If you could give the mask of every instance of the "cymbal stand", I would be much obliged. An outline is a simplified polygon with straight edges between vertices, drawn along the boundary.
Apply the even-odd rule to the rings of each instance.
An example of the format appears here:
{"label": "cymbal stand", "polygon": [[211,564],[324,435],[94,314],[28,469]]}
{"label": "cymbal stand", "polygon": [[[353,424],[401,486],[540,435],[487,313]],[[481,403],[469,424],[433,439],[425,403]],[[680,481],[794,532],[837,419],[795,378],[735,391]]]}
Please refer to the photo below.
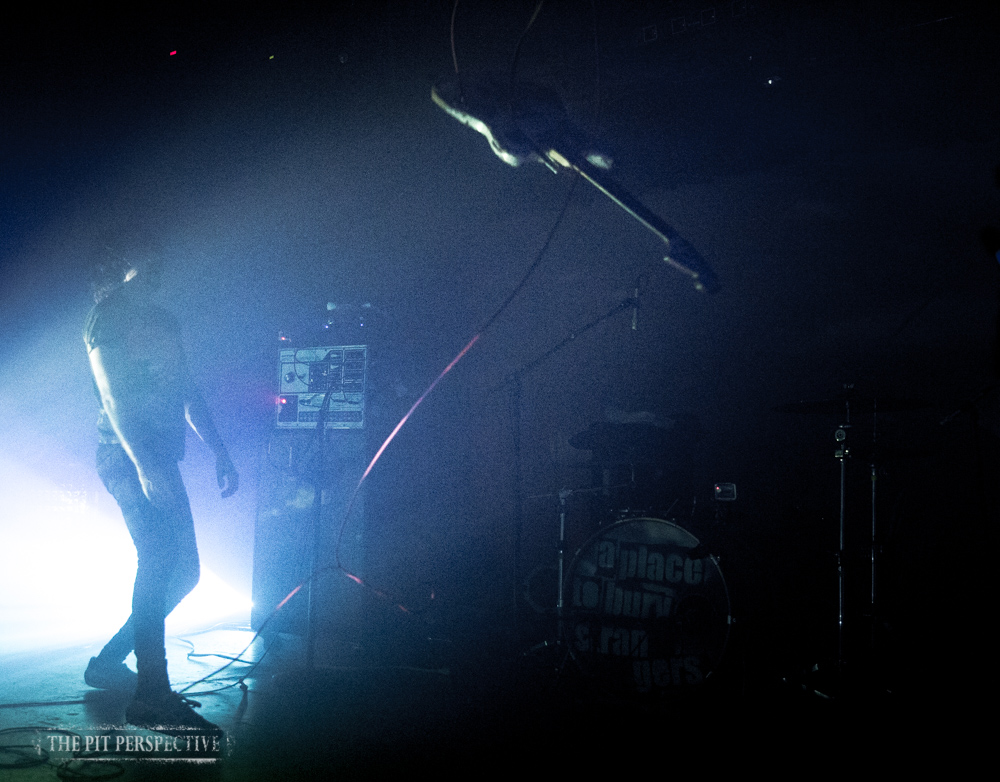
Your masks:
{"label": "cymbal stand", "polygon": [[877,560],[879,553],[879,544],[877,521],[877,462],[878,410],[876,398],[873,409],[872,457],[869,465],[871,485],[871,534],[869,554],[870,574],[869,608],[870,634],[870,651],[873,655],[876,650],[876,629],[878,625],[878,618],[876,610],[877,590]]}
{"label": "cymbal stand", "polygon": [[[846,504],[847,462],[850,457],[850,447],[848,443],[848,433],[851,428],[850,417],[850,400],[845,400],[845,423],[838,426],[835,432],[837,447],[834,454],[840,465],[840,491],[839,536],[837,556],[838,589],[837,674],[839,687],[843,687],[843,669],[845,661],[844,632],[846,593],[845,558]],[[877,410],[876,406],[876,420],[873,424],[873,451],[869,466],[871,485],[871,519],[869,547],[869,569],[868,620],[870,624],[869,653],[875,654],[877,619],[876,609],[877,591],[878,528],[877,523],[877,464],[874,446],[877,442]]]}
{"label": "cymbal stand", "polygon": [[[871,486],[871,517],[869,557],[870,577],[868,600],[868,650],[870,670],[873,675],[877,676],[881,675],[881,651],[879,647],[884,637],[880,632],[884,629],[880,615],[880,602],[881,596],[878,584],[880,574],[878,561],[883,552],[883,543],[878,523],[878,505],[877,500],[879,455],[878,450],[878,399],[873,400],[872,453],[869,465]],[[877,683],[873,678],[872,683]]]}
{"label": "cymbal stand", "polygon": [[844,658],[844,622],[846,595],[845,586],[845,540],[846,518],[846,493],[847,461],[850,455],[850,450],[847,440],[848,431],[850,427],[850,401],[845,399],[845,423],[838,426],[835,432],[835,438],[837,445],[834,456],[840,463],[840,497],[839,520],[839,537],[837,555],[838,595],[837,663],[838,687],[842,685],[842,678]]}
{"label": "cymbal stand", "polygon": [[565,642],[564,625],[564,576],[566,509],[566,500],[573,492],[569,489],[560,489],[559,494],[559,532],[557,562],[558,581],[556,610],[557,618],[557,643],[561,644]]}

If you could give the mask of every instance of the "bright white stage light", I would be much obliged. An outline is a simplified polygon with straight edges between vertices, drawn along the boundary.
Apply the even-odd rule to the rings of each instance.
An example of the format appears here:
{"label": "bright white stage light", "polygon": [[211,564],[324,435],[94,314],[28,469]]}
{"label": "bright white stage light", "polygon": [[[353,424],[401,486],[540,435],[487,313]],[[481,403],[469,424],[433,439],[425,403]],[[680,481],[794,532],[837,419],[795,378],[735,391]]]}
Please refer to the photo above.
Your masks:
{"label": "bright white stage light", "polygon": [[168,634],[177,634],[205,628],[213,624],[227,620],[249,622],[250,612],[252,605],[251,600],[234,589],[208,568],[202,565],[200,582],[166,619],[166,630]]}
{"label": "bright white stage light", "polygon": [[[102,642],[109,639],[129,616],[136,563],[135,550],[122,518],[97,512],[85,496],[64,491],[7,460],[0,463],[4,501],[0,516],[3,544],[0,548],[0,651],[7,652]],[[251,601],[234,590],[203,564],[200,583],[167,619],[167,633],[188,631],[226,620],[248,620]]]}

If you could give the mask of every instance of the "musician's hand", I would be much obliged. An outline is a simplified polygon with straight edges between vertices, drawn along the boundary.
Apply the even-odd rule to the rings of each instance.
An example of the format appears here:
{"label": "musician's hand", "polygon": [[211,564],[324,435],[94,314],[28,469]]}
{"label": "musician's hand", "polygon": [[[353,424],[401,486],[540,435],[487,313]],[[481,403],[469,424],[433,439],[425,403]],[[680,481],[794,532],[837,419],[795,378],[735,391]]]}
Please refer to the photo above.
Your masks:
{"label": "musician's hand", "polygon": [[218,485],[222,492],[221,497],[226,498],[231,496],[237,491],[239,484],[239,476],[227,452],[223,451],[217,455],[216,469]]}

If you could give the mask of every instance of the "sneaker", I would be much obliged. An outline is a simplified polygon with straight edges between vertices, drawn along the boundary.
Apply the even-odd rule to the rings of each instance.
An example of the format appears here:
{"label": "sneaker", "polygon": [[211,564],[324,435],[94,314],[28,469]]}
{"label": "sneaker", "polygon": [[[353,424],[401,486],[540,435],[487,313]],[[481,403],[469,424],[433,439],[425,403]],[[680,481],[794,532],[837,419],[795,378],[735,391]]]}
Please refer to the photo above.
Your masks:
{"label": "sneaker", "polygon": [[160,732],[179,733],[187,733],[196,732],[213,735],[218,737],[222,735],[221,729],[195,712],[192,707],[199,707],[200,703],[168,690],[165,694],[147,699],[134,697],[126,708],[125,716],[128,723],[134,726]]}
{"label": "sneaker", "polygon": [[100,689],[134,692],[137,684],[137,674],[126,666],[123,662],[113,663],[107,662],[97,657],[91,657],[83,678],[88,686]]}

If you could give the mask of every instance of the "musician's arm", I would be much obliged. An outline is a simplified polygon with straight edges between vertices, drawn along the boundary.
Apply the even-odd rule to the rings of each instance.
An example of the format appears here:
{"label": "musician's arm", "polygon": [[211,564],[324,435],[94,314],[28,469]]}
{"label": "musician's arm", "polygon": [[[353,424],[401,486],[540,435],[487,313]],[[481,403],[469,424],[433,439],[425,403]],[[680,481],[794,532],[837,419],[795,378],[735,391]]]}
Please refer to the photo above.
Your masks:
{"label": "musician's arm", "polygon": [[186,380],[185,403],[185,413],[188,423],[198,436],[212,451],[216,457],[216,468],[218,485],[222,492],[222,497],[229,497],[238,489],[239,477],[226,448],[216,428],[208,408],[201,394],[185,369]]}

